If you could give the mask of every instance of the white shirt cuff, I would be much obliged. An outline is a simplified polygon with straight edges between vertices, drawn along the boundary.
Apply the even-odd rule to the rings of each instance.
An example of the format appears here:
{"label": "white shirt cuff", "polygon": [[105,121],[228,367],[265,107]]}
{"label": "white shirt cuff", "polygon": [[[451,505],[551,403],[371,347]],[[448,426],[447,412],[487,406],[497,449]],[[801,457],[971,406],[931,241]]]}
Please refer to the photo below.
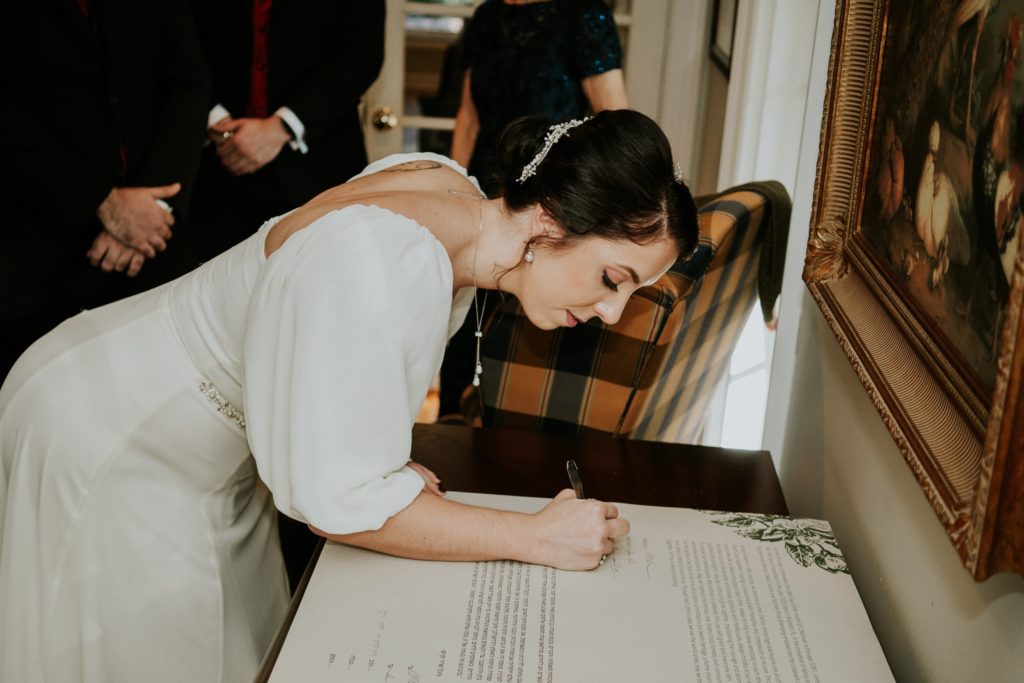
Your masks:
{"label": "white shirt cuff", "polygon": [[281,106],[273,113],[283,120],[294,135],[294,139],[289,141],[289,145],[295,150],[303,154],[308,153],[308,147],[304,140],[305,127],[295,113],[287,107]]}
{"label": "white shirt cuff", "polygon": [[208,114],[208,128],[211,127],[219,121],[223,119],[231,116],[230,112],[221,104],[216,104],[210,111]]}

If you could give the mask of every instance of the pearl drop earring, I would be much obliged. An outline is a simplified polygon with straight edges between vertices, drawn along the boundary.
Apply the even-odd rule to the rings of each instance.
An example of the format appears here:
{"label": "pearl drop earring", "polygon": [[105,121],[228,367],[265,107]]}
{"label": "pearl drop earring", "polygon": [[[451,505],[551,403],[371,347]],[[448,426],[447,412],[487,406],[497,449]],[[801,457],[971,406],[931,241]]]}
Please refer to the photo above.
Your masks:
{"label": "pearl drop earring", "polygon": [[534,260],[534,253],[532,248],[528,248],[523,260],[527,263],[532,263]]}

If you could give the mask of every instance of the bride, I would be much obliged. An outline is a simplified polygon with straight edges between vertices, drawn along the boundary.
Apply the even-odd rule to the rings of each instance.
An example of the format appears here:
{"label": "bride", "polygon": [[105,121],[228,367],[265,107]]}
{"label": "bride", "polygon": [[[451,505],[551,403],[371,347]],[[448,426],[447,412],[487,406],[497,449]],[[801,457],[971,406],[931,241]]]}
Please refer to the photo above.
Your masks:
{"label": "bride", "polygon": [[509,559],[574,570],[592,569],[629,527],[613,505],[560,493],[538,514],[528,515],[462,505],[444,498],[436,475],[409,460],[412,423],[442,358],[447,339],[471,309],[478,331],[483,317],[477,288],[502,290],[518,297],[531,321],[542,328],[571,327],[594,316],[613,324],[633,291],[659,278],[696,240],[696,210],[688,188],[675,179],[669,144],[654,122],[638,112],[622,110],[554,125],[528,118],[512,123],[502,140],[504,179],[501,195],[487,200],[458,164],[434,154],[396,155],[376,162],[355,178],[265,225],[252,237],[175,282],[72,318],[33,345],[15,364],[0,393],[0,679],[14,681],[250,681],[286,609],[288,594],[272,506],[330,539],[404,557],[444,560]]}

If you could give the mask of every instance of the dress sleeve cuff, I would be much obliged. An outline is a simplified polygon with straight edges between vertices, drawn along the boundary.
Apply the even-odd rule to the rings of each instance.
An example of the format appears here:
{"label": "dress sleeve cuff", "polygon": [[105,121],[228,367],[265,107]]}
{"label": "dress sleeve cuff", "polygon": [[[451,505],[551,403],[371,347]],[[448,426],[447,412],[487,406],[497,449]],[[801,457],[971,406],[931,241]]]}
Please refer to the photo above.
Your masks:
{"label": "dress sleeve cuff", "polygon": [[293,135],[293,139],[289,141],[289,145],[295,150],[303,154],[308,153],[308,147],[304,139],[305,128],[303,124],[296,114],[289,107],[281,106],[274,113],[282,120]]}
{"label": "dress sleeve cuff", "polygon": [[422,477],[406,465],[400,470],[361,485],[342,491],[334,487],[325,486],[318,496],[309,497],[301,503],[293,499],[284,501],[290,505],[278,507],[290,517],[314,526],[327,533],[340,535],[380,529],[389,518],[406,508],[424,490],[424,481]]}

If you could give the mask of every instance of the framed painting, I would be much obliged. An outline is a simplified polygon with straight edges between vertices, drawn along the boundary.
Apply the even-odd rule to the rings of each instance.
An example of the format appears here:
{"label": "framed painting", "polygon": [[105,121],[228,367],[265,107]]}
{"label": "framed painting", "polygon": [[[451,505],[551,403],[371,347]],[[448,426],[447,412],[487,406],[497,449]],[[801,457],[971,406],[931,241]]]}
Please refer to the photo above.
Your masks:
{"label": "framed painting", "polygon": [[1024,253],[1021,249],[1024,209],[1024,0],[970,3],[953,0],[840,0],[837,4],[809,241],[803,278],[967,568],[978,581],[1003,570],[1024,573],[1024,317]]}

